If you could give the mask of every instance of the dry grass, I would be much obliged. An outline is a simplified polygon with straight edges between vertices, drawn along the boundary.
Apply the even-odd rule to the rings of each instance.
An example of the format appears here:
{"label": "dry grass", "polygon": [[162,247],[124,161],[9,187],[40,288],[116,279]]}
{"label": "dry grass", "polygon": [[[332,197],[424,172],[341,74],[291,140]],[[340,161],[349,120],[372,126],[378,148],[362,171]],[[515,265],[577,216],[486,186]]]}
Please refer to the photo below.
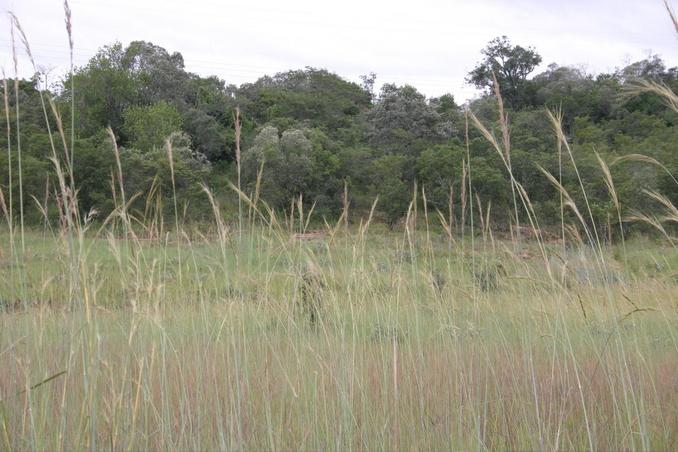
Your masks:
{"label": "dry grass", "polygon": [[[16,247],[12,199],[3,210],[9,226],[0,232],[0,266],[9,277],[0,279],[0,446],[7,450],[213,450],[338,450],[501,449],[524,450],[675,450],[678,446],[678,346],[676,297],[678,254],[667,223],[676,223],[676,207],[661,193],[645,193],[665,211],[660,218],[638,211],[633,219],[656,227],[667,239],[603,246],[587,201],[578,206],[559,178],[542,171],[560,193],[562,208],[571,208],[579,222],[562,225],[562,243],[548,243],[525,189],[514,177],[511,164],[510,124],[495,80],[501,140],[470,111],[466,112],[467,155],[462,165],[460,237],[453,237],[453,221],[436,212],[444,231],[439,233],[428,213],[425,190],[415,187],[402,234],[389,232],[372,222],[378,198],[366,218],[352,218],[358,226],[348,227],[348,189],[340,221],[320,233],[310,230],[315,215],[298,196],[282,218],[260,198],[262,165],[253,194],[244,193],[239,182],[231,187],[239,200],[238,232],[231,228],[210,188],[203,188],[213,210],[214,224],[190,231],[183,221],[173,192],[174,228],[165,229],[161,194],[156,185],[146,195],[144,213],[130,212],[129,205],[141,195],[126,192],[120,154],[113,131],[108,129],[118,170],[110,179],[116,210],[97,227],[78,208],[73,163],[73,130],[69,145],[58,108],[42,97],[44,117],[54,117],[63,152],[51,143],[61,228],[25,231],[21,212],[21,247]],[[468,135],[469,120],[498,152],[511,182],[516,229],[512,241],[499,240],[489,221],[491,208],[474,191]],[[602,175],[621,224],[620,203],[608,164],[599,158]],[[562,129],[560,114],[549,112],[560,152],[564,147],[576,171],[576,164]],[[676,109],[675,94],[649,82],[637,86],[635,94],[652,91]],[[519,214],[528,217],[533,240],[520,232]],[[30,46],[14,15],[12,25],[30,56]],[[72,53],[72,16],[65,1],[66,26]],[[175,188],[172,141],[167,140],[167,155]],[[642,156],[626,156],[611,165],[634,159],[661,165]],[[240,117],[237,111],[235,120],[239,154]],[[5,79],[5,109],[8,116],[8,91]],[[289,240],[291,234],[315,240]],[[245,225],[242,202],[249,210]],[[454,205],[450,191],[450,219]]]}
{"label": "dry grass", "polygon": [[[675,267],[654,275],[626,273],[626,282],[576,283],[555,290],[536,259],[516,263],[510,251],[491,257],[478,248],[476,258],[480,264],[500,259],[507,271],[488,291],[474,290],[476,284],[456,246],[449,254],[434,244],[445,243],[445,235],[420,236],[417,254],[425,257],[430,246],[440,284],[420,275],[431,272],[429,258],[395,261],[390,256],[395,249],[408,247],[406,238],[382,233],[337,238],[330,249],[308,243],[278,244],[276,236],[246,235],[240,250],[255,249],[255,256],[242,251],[238,272],[209,243],[184,244],[181,262],[172,245],[144,244],[119,269],[105,242],[94,241],[89,265],[102,269],[92,280],[96,302],[89,320],[67,309],[61,282],[50,277],[60,271],[48,263],[54,246],[30,235],[38,257],[27,271],[49,280],[41,287],[29,287],[29,295],[53,300],[50,307],[43,301],[33,308],[1,314],[0,352],[6,365],[0,371],[0,394],[9,448],[68,450],[90,447],[125,449],[394,449],[469,447],[525,449],[671,449],[676,446],[677,396],[675,392],[678,340],[670,325],[676,322],[675,282],[664,279]],[[324,306],[315,329],[293,310],[303,292],[288,268],[305,268],[309,259],[324,282],[317,295]],[[648,258],[639,246],[630,245],[630,252]],[[367,243],[362,252],[351,251],[362,239]],[[180,283],[176,266],[185,268]],[[228,287],[221,275],[228,269]],[[601,304],[610,292],[611,304]],[[290,257],[291,263],[272,265]]]}

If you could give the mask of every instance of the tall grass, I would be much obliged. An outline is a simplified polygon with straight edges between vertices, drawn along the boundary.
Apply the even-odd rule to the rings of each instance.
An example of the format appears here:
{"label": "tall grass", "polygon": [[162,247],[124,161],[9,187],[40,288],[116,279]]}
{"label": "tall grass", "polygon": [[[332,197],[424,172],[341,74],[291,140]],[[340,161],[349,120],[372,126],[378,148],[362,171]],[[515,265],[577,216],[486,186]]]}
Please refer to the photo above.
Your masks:
{"label": "tall grass", "polygon": [[[624,219],[608,164],[599,158],[600,171],[621,222],[637,219],[663,230],[666,240],[623,240],[618,244],[603,244],[588,205],[578,205],[564,187],[562,172],[556,177],[542,170],[578,221],[567,225],[563,213],[560,240],[549,240],[541,229],[525,187],[514,177],[510,159],[509,124],[497,89],[501,140],[469,110],[466,114],[466,152],[460,194],[460,237],[453,238],[453,190],[450,194],[448,220],[438,211],[442,231],[428,212],[426,188],[414,188],[403,231],[390,231],[373,221],[378,198],[367,215],[349,222],[347,187],[342,216],[319,239],[302,240],[315,218],[314,208],[305,209],[302,196],[291,201],[289,213],[275,212],[260,197],[262,167],[253,193],[244,193],[239,181],[231,187],[240,204],[236,233],[209,186],[202,188],[212,208],[214,223],[188,229],[179,212],[171,137],[165,145],[172,178],[174,225],[164,226],[162,192],[155,183],[147,194],[127,193],[121,155],[112,129],[108,129],[117,170],[110,181],[115,210],[99,224],[78,208],[73,146],[54,102],[43,100],[44,117],[55,121],[63,152],[51,141],[57,188],[51,196],[60,211],[60,227],[51,229],[44,201],[45,229],[26,229],[21,253],[15,250],[11,199],[6,209],[7,229],[0,232],[0,264],[11,276],[0,281],[0,446],[8,450],[213,450],[494,449],[535,450],[582,449],[675,450],[678,445],[678,346],[676,298],[678,257],[667,222],[677,222],[676,207],[661,193],[645,193],[665,210],[657,219],[641,212]],[[501,157],[513,194],[516,231],[511,242],[495,236],[490,220],[491,207],[473,188],[468,126],[476,127]],[[550,112],[559,151],[564,147],[576,167],[557,114]],[[520,215],[530,223],[533,238],[521,236]],[[566,239],[566,231],[584,231],[587,240]],[[72,52],[70,9],[64,4]],[[143,212],[131,208],[133,200],[142,200]],[[5,80],[5,112],[9,119],[8,92]]]}

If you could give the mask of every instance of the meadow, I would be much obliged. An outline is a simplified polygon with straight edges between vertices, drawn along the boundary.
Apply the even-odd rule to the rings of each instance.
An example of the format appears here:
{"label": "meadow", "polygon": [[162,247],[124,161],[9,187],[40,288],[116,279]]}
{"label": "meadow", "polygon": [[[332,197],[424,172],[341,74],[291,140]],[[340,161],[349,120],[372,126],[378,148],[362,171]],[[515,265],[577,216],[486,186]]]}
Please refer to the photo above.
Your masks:
{"label": "meadow", "polygon": [[194,231],[145,239],[133,233],[27,230],[24,251],[3,232],[0,331],[0,444],[6,450],[167,450],[299,450],[526,449],[673,450],[678,443],[678,296],[678,252],[668,243],[641,237],[600,248],[494,237],[491,231],[454,238],[423,220],[415,231],[409,221],[401,232],[390,232],[380,224],[337,228],[311,240],[295,239],[289,228],[270,224],[238,233],[219,221],[211,233]]}
{"label": "meadow", "polygon": [[[252,145],[243,151],[244,162],[261,154],[246,184],[241,184],[241,123],[239,106],[233,111],[233,160],[215,160],[213,178],[204,180],[209,165],[187,146],[190,140],[145,122],[151,111],[162,124],[174,110],[164,101],[120,111],[128,127],[96,125],[96,144],[78,139],[70,7],[64,2],[72,69],[57,102],[37,82],[4,81],[3,94],[7,141],[7,175],[0,192],[0,388],[0,450],[627,450],[678,450],[678,253],[675,234],[678,212],[670,196],[678,183],[667,164],[650,155],[609,150],[604,155],[570,139],[560,109],[539,110],[552,143],[547,160],[512,146],[512,127],[496,75],[491,70],[493,91],[480,100],[479,117],[469,105],[455,109],[454,161],[447,167],[434,159],[420,171],[436,180],[436,171],[460,173],[436,197],[449,196],[447,213],[433,209],[424,184],[403,177],[419,161],[385,153],[378,166],[366,166],[357,147],[344,156],[359,172],[368,167],[370,189],[384,189],[367,203],[370,190],[351,198],[346,180],[321,193],[338,213],[328,221],[290,180],[329,174],[307,164],[328,136],[302,129],[282,132],[247,118]],[[634,80],[619,88],[623,98],[641,98],[661,105],[662,130],[673,127],[671,114],[678,114],[678,97],[668,85],[653,80]],[[36,69],[26,35],[12,14],[12,29]],[[355,85],[367,113],[384,102]],[[339,141],[320,156],[338,169]],[[92,65],[76,72],[82,81],[100,73]],[[658,139],[645,147],[673,157]],[[141,42],[150,56],[167,52]],[[429,114],[434,104],[414,95]],[[254,137],[269,134],[273,147]],[[361,121],[360,109],[345,109]],[[416,130],[418,114],[406,120]],[[495,192],[478,190],[491,181]],[[31,115],[19,113],[22,99]],[[266,204],[272,193],[280,205]],[[399,90],[412,98],[412,86]],[[639,116],[627,116],[635,129]],[[315,102],[322,96],[297,97]],[[154,82],[149,75],[134,82]],[[288,118],[275,124],[298,124]],[[44,119],[46,132],[35,125]]]}

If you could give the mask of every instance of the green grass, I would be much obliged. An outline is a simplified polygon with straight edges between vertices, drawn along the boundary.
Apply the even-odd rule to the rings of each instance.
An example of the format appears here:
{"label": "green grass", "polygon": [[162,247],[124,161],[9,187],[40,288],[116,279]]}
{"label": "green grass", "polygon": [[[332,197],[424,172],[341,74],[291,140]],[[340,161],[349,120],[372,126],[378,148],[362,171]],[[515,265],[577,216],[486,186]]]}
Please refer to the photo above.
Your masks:
{"label": "green grass", "polygon": [[[3,234],[0,329],[0,448],[48,450],[98,449],[397,450],[428,449],[529,449],[672,450],[678,446],[678,347],[678,251],[659,242],[638,239],[627,243],[627,266],[620,246],[604,247],[604,267],[592,252],[547,244],[551,277],[535,243],[524,243],[518,254],[511,243],[476,237],[474,251],[469,241],[451,244],[439,233],[412,235],[385,232],[379,227],[368,233],[341,233],[332,241],[293,242],[266,229],[244,234],[241,242],[194,237],[190,241],[138,242],[88,234],[74,260],[65,236],[28,232],[25,254],[12,259],[7,233]],[[302,297],[318,304],[319,320],[312,325]],[[304,287],[311,273],[319,283]],[[67,372],[37,387],[30,388],[63,371]]]}

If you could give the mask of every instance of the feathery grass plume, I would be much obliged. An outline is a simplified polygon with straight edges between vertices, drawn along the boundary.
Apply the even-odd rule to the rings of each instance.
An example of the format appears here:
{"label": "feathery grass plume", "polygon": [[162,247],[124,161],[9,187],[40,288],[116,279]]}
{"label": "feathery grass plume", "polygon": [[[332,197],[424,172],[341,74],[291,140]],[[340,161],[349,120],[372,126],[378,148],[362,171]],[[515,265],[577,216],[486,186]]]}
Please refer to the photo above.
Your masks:
{"label": "feathery grass plume", "polygon": [[653,190],[644,189],[641,191],[651,198],[655,200],[664,206],[667,210],[669,214],[666,218],[669,221],[678,222],[678,209],[671,201],[671,200],[662,194],[657,192]]}
{"label": "feathery grass plume", "polygon": [[454,240],[452,230],[452,228],[449,222],[445,217],[443,213],[438,209],[436,209],[436,211],[438,215],[439,221],[445,232],[450,243]]}
{"label": "feathery grass plume", "polygon": [[360,236],[363,238],[368,230],[373,218],[375,210],[379,200],[379,196],[376,196],[371,206],[368,217],[366,221],[359,230],[360,232]]}
{"label": "feathery grass plume", "polygon": [[74,159],[75,135],[75,95],[74,72],[74,45],[72,29],[72,12],[68,2],[68,0],[64,0],[64,3],[65,25],[68,37],[69,48],[70,68],[69,72],[71,85],[70,87],[71,91],[71,137],[70,149],[71,153],[70,158],[71,164]]}
{"label": "feathery grass plume", "polygon": [[123,224],[123,231],[126,238],[131,233],[131,226],[130,217],[127,211],[128,205],[124,185],[124,180],[122,168],[120,152],[115,134],[110,126],[106,129],[107,131],[112,145],[117,168],[117,174],[118,184],[121,202],[119,205],[117,203],[115,209]]}
{"label": "feathery grass plume", "polygon": [[654,216],[649,215],[636,210],[632,209],[626,220],[630,222],[639,222],[647,224],[651,226],[660,232],[663,236],[667,238],[672,247],[676,248],[676,244],[674,243],[676,239],[671,236],[662,224],[661,220]]}
{"label": "feathery grass plume", "polygon": [[[468,187],[467,193],[469,210],[471,243],[472,261],[472,270],[475,270],[475,248],[473,204],[472,174],[471,173],[470,145],[469,132],[469,114],[473,115],[468,106],[465,109],[465,137],[466,157],[467,165]],[[467,198],[463,197],[461,198],[465,200]],[[463,239],[461,243],[465,243]]]}
{"label": "feathery grass plume", "polygon": [[580,233],[579,228],[577,228],[575,224],[565,224],[566,232],[570,238],[571,241],[577,244],[578,247],[583,247],[585,242]]}
{"label": "feathery grass plume", "polygon": [[294,233],[295,221],[295,212],[297,207],[295,198],[291,198],[290,203],[290,213],[288,219],[287,228],[290,235]]}
{"label": "feathery grass plume", "polygon": [[621,100],[626,100],[632,97],[647,93],[656,95],[662,98],[667,107],[668,107],[673,111],[678,113],[678,96],[664,83],[651,80],[640,79],[629,83],[624,86],[621,96]]}
{"label": "feathery grass plume", "polygon": [[[237,175],[237,185],[239,190],[241,190],[241,128],[240,109],[238,105],[235,110],[234,124],[235,142],[235,151]],[[238,222],[239,230],[238,235],[240,241],[242,238],[242,201],[240,197],[238,197]]]}
{"label": "feathery grass plume", "polygon": [[226,244],[230,237],[228,226],[226,224],[223,219],[219,205],[211,190],[205,185],[201,184],[202,191],[206,194],[212,208],[214,218],[217,228],[218,237],[221,250],[224,268],[226,272],[227,257],[226,252]]}
{"label": "feathery grass plume", "polygon": [[4,190],[3,192],[1,185],[0,188],[0,209],[5,217],[7,222],[9,224],[11,220],[10,219],[9,213],[6,202],[5,203]]}
{"label": "feathery grass plume", "polygon": [[476,191],[475,195],[475,199],[477,204],[478,210],[478,214],[480,221],[481,232],[484,234],[485,230],[485,220],[483,212],[483,209],[479,194]]}
{"label": "feathery grass plume", "polygon": [[[12,51],[12,55],[14,70],[14,82],[16,134],[16,142],[19,189],[20,230],[21,252],[25,251],[24,209],[23,194],[23,182],[22,157],[20,119],[19,85],[18,68],[18,59],[15,38],[15,28],[19,30],[20,34],[25,42],[25,37],[16,17],[12,12],[9,12],[10,20],[10,28]],[[27,52],[32,63],[33,61],[32,54],[27,46]],[[24,43],[27,45],[27,41]]]}
{"label": "feathery grass plume", "polygon": [[[562,141],[556,133],[556,146],[558,157],[558,168],[559,172],[558,176],[558,180],[562,187],[563,181],[562,149]],[[559,191],[560,210],[561,230],[561,235],[563,251],[566,247],[565,230],[564,208],[563,197],[562,192]],[[558,106],[560,107],[555,111],[554,116],[558,122],[562,124],[563,113],[562,112],[562,106]]]}
{"label": "feathery grass plume", "polygon": [[424,217],[426,229],[426,248],[428,252],[429,258],[429,264],[432,268],[434,259],[433,254],[433,249],[431,241],[430,228],[429,218],[428,211],[428,201],[426,196],[425,187],[426,186],[422,185],[421,192],[422,200],[422,204],[424,211]]}
{"label": "feathery grass plume", "polygon": [[[21,154],[19,120],[18,83],[18,66],[16,54],[14,31],[16,29],[19,35],[20,40],[29,59],[35,74],[40,74],[33,56],[29,42],[20,22],[14,13],[9,12],[11,23],[13,55],[15,68],[15,86],[17,125],[17,151],[19,178],[21,217],[22,243],[22,248],[24,241],[24,232],[23,198],[21,160]],[[58,162],[56,148],[52,134],[47,107],[42,88],[38,92],[48,134],[52,155],[50,159],[56,166]],[[70,186],[66,185],[64,180],[60,182],[62,201],[67,200],[73,201],[72,198],[76,190],[74,185],[73,168],[67,158],[67,171],[70,177]],[[56,109],[52,104],[53,113],[60,123],[60,117]],[[69,201],[65,206],[65,212],[71,211],[74,206],[71,206]],[[63,128],[60,128],[59,133],[65,144],[65,139]],[[70,244],[72,253],[75,251],[71,240]],[[62,170],[60,164],[57,170],[59,174]],[[69,227],[73,226],[69,217]]]}
{"label": "feathery grass plume", "polygon": [[[16,29],[18,33],[25,52],[28,56],[35,74],[40,74],[34,59],[29,42],[20,22],[14,13],[9,12],[12,27],[11,29],[15,76],[15,94],[17,98],[16,103],[17,125],[17,147],[19,163],[19,171],[21,168],[21,161],[19,126],[18,78],[18,67],[15,44],[14,31]],[[71,181],[70,191],[75,193],[75,188],[73,184],[73,169],[68,154],[65,137],[60,116],[51,98],[49,98],[50,107],[59,127],[59,133],[63,141],[67,158],[67,167]],[[57,159],[57,154],[50,123],[45,96],[42,89],[38,89],[39,96],[49,139],[53,159]],[[21,185],[21,173],[20,176],[20,187]]]}
{"label": "feathery grass plume", "polygon": [[678,33],[678,19],[675,14],[672,7],[671,6],[668,1],[669,0],[664,0],[664,5],[677,33]]}
{"label": "feathery grass plume", "polygon": [[488,201],[486,209],[486,216],[485,220],[486,230],[487,235],[489,235],[490,239],[491,239],[493,248],[494,248],[494,243],[492,231],[490,225],[491,227],[490,217],[492,202]]}
{"label": "feathery grass plume", "polygon": [[448,198],[448,206],[449,224],[452,229],[456,231],[456,217],[454,199],[454,187],[452,183],[450,183],[450,188]]}
{"label": "feathery grass plume", "polygon": [[348,190],[348,184],[346,179],[344,179],[344,188],[342,202],[342,212],[341,216],[343,219],[345,231],[348,231],[349,209],[349,205],[350,205],[349,201]]}
{"label": "feathery grass plume", "polygon": [[[172,180],[172,201],[174,205],[174,223],[175,233],[177,237],[177,243],[181,242],[181,230],[179,227],[179,210],[177,200],[177,187],[174,175],[174,153],[172,147],[172,140],[174,137],[174,133],[165,140],[165,147],[167,151],[167,160],[169,161],[170,171],[170,177]],[[182,269],[183,265],[181,259],[181,246],[177,246],[177,251],[179,262],[179,282],[183,281],[183,273]]]}
{"label": "feathery grass plume", "polygon": [[[283,230],[278,221],[272,208],[262,200],[258,199],[258,189],[256,190],[253,198],[248,197],[244,192],[240,190],[231,182],[228,183],[230,189],[236,192],[250,208],[253,214],[253,218],[252,222],[256,221],[256,218],[261,219],[266,227],[277,232],[278,238],[284,241],[281,231]],[[259,208],[259,204],[262,205],[266,212],[264,212]]]}
{"label": "feathery grass plume", "polygon": [[20,22],[15,14],[11,10],[7,13],[10,17],[10,21],[14,28],[12,28],[11,31],[11,35],[13,51],[13,57],[15,68],[15,70],[18,66],[17,56],[16,52],[15,45],[14,29],[19,33],[19,38],[35,72],[37,73],[37,66],[34,59],[27,37],[22,27]]}
{"label": "feathery grass plume", "polygon": [[414,257],[416,254],[415,243],[415,239],[414,235],[417,232],[412,229],[413,222],[412,221],[414,202],[416,201],[412,200],[409,204],[406,214],[405,221],[405,234],[409,248],[409,255],[412,259],[412,265],[415,266],[415,261]]}
{"label": "feathery grass plume", "polygon": [[499,84],[496,78],[496,74],[492,70],[493,89],[496,99],[498,107],[499,121],[502,132],[502,141],[504,154],[506,161],[510,164],[510,131],[508,125],[508,115],[506,114]]}
{"label": "feathery grass plume", "polygon": [[655,159],[651,157],[641,154],[627,154],[629,155],[622,156],[615,159],[611,162],[610,166],[614,166],[620,163],[623,163],[629,161],[635,161],[652,164],[657,166],[664,170],[677,186],[678,185],[678,181],[667,167]]}
{"label": "feathery grass plume", "polygon": [[[262,158],[262,161],[257,171],[256,179],[255,184],[255,188],[250,207],[256,208],[258,205],[260,199],[262,183],[265,162]],[[249,221],[254,221],[253,215]],[[253,227],[254,225],[253,223],[249,226]],[[240,188],[238,191],[241,192]]]}
{"label": "feathery grass plume", "polygon": [[74,189],[75,185],[75,180],[73,171],[73,163],[71,159],[72,154],[69,150],[64,129],[61,115],[54,101],[51,96],[46,96],[49,104],[57,126],[57,130],[62,141],[62,145],[64,150],[65,161],[67,170],[69,174],[70,184],[71,189]]}
{"label": "feathery grass plume", "polygon": [[126,204],[126,199],[124,187],[123,173],[122,168],[119,148],[118,147],[116,138],[112,128],[110,126],[106,129],[111,140],[113,147],[114,154],[118,171],[118,183],[123,207]]}
{"label": "feathery grass plume", "polygon": [[[495,96],[497,100],[500,126],[502,131],[502,141],[504,154],[509,172],[512,173],[510,133],[508,115],[505,111],[503,99],[501,92],[500,86],[497,80],[495,72],[492,70],[492,77]],[[520,224],[515,189],[513,182],[511,186],[516,228],[515,238],[519,245],[520,239]]]}
{"label": "feathery grass plume", "polygon": [[413,229],[416,233],[417,228],[418,218],[418,184],[416,179],[414,180],[413,191]]}
{"label": "feathery grass plume", "polygon": [[111,190],[113,201],[113,205],[116,206],[118,205],[117,191],[116,186],[116,180],[115,171],[111,170],[109,183]]}
{"label": "feathery grass plume", "polygon": [[[602,249],[602,245],[599,238],[597,228],[588,197],[571,149],[567,139],[562,128],[562,118],[556,117],[550,109],[547,109],[547,114],[552,124],[552,126],[558,140],[562,142],[569,156],[579,183],[585,203],[593,231],[590,244],[598,248],[599,257],[603,265],[605,261]],[[561,189],[563,184],[558,184]],[[580,220],[583,220],[583,216]],[[593,239],[595,236],[595,242]]]}
{"label": "feathery grass plume", "polygon": [[654,200],[661,204],[665,209],[665,215],[659,221],[669,222],[678,224],[678,208],[665,196],[653,190],[642,189],[642,192],[649,197]]}
{"label": "feathery grass plume", "polygon": [[179,224],[179,216],[177,199],[176,192],[176,185],[174,168],[173,147],[173,143],[174,133],[165,140],[166,151],[170,169],[170,173],[173,193],[173,201],[175,217],[175,226],[176,230],[177,238],[179,238],[180,231]]}
{"label": "feathery grass plume", "polygon": [[14,249],[14,235],[13,226],[14,224],[12,208],[13,210],[13,190],[12,167],[11,142],[11,126],[9,104],[9,89],[4,69],[2,67],[3,85],[3,96],[5,115],[7,134],[7,146],[8,168],[8,212],[7,216],[10,239],[10,248],[13,255]]}
{"label": "feathery grass plume", "polygon": [[43,201],[45,208],[45,213],[44,220],[45,218],[44,226],[45,230],[51,229],[51,226],[49,222],[49,211],[50,189],[50,178],[49,173],[46,178],[44,196],[44,201]]}
{"label": "feathery grass plume", "polygon": [[5,407],[3,403],[0,403],[0,411],[2,423],[2,430],[5,450],[12,450],[13,447],[10,438],[8,430],[8,422],[5,410]]}
{"label": "feathery grass plume", "polygon": [[467,201],[466,190],[467,186],[466,182],[467,176],[467,169],[466,160],[462,158],[462,167],[460,199],[460,203],[461,211],[460,215],[461,227],[461,231],[462,243],[464,242],[466,214],[466,207]]}
{"label": "feathery grass plume", "polygon": [[148,189],[144,205],[144,209],[142,215],[141,222],[146,225],[150,223],[154,225],[155,219],[151,217],[154,203],[156,202],[160,187],[158,173],[152,179],[150,188]]}
{"label": "feathery grass plume", "polygon": [[74,45],[72,31],[72,11],[69,5],[68,0],[64,0],[64,5],[63,3],[65,18],[65,24],[67,32],[70,52],[70,56],[71,68],[73,67],[73,53]]}
{"label": "feathery grass plume", "polygon": [[304,232],[305,234],[308,229],[311,219],[317,203],[317,201],[314,201],[306,217],[306,221],[305,221],[303,229],[303,234]]}
{"label": "feathery grass plume", "polygon": [[[621,211],[621,205],[616,191],[611,173],[608,166],[598,153],[594,151],[599,164],[605,177],[604,181],[614,205],[620,230],[620,234],[624,256],[624,261],[626,262],[627,255]],[[611,228],[607,228],[609,229],[611,234]]]}
{"label": "feathery grass plume", "polygon": [[[69,229],[78,228],[81,226],[79,208],[78,210],[73,166],[71,161],[61,116],[51,96],[46,96],[57,125],[57,131],[61,139],[64,150],[65,162],[65,171],[56,152],[56,146],[51,135],[51,129],[48,125],[48,130],[50,134],[50,144],[52,148],[52,155],[50,159],[54,164],[60,189],[61,196],[60,197],[63,204],[63,212],[67,214],[66,220],[66,224]],[[41,93],[40,98],[43,105],[45,123],[49,122],[43,95]],[[69,183],[66,183],[66,178],[65,174],[68,174]],[[72,251],[76,250],[71,242]]]}
{"label": "feathery grass plume", "polygon": [[[47,225],[48,225],[47,203],[41,203],[33,194],[30,195],[43,218],[46,226]],[[2,193],[0,190],[0,198],[2,197]],[[1,199],[0,199],[1,202],[3,200]]]}
{"label": "feathery grass plume", "polygon": [[299,231],[302,235],[304,232],[304,218],[305,220],[303,205],[303,193],[300,193],[298,198],[296,202],[297,210],[298,208],[299,220]]}
{"label": "feathery grass plume", "polygon": [[565,201],[565,206],[570,208],[575,214],[583,228],[587,236],[589,243],[593,245],[596,243],[584,218],[575,202],[571,197],[569,193],[556,179],[549,171],[537,164],[537,167],[547,178],[556,189],[563,194]]}
{"label": "feathery grass plume", "polygon": [[518,194],[534,235],[537,240],[541,255],[548,272],[551,275],[550,267],[546,249],[544,245],[544,240],[541,229],[532,203],[525,189],[515,178],[510,168],[500,145],[497,141],[495,137],[475,115],[472,111],[469,114],[475,126],[492,146],[495,149],[508,173],[512,186],[514,186]]}

